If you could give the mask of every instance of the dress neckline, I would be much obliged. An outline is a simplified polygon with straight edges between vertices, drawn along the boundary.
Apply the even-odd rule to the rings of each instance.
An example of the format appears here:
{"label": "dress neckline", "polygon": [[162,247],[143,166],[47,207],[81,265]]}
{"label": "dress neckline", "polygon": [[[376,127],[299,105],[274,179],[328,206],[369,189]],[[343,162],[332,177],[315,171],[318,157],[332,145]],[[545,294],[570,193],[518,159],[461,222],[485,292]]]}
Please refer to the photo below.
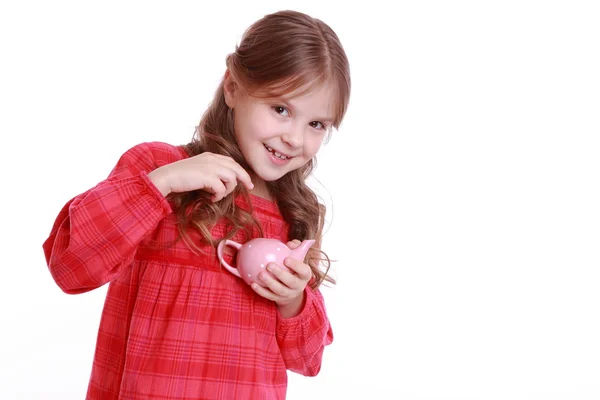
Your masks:
{"label": "dress neckline", "polygon": [[[279,219],[282,219],[282,217],[278,206],[276,202],[269,200],[251,193],[248,193],[249,197],[252,207],[255,211],[270,215]],[[241,206],[245,204],[245,200],[243,195],[239,195],[237,200]]]}

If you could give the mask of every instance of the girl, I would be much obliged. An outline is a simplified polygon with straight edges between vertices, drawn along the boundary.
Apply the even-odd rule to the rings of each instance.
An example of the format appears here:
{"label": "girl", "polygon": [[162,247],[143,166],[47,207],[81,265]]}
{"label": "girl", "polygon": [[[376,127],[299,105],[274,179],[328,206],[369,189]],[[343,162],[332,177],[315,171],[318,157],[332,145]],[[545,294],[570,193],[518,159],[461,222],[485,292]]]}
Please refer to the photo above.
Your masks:
{"label": "girl", "polygon": [[[336,34],[325,23],[301,13],[288,11],[268,15],[249,27],[236,50],[226,58],[226,72],[210,106],[202,118],[190,144],[181,147],[156,142],[139,144],[124,153],[106,180],[66,203],[43,247],[50,272],[60,288],[68,294],[84,293],[110,282],[98,334],[94,361],[87,395],[87,399],[284,399],[287,383],[286,369],[311,377],[319,372],[324,347],[332,342],[332,332],[318,287],[323,281],[335,282],[327,274],[329,263],[319,250],[325,211],[305,182],[315,164],[315,157],[325,137],[341,123],[349,102],[350,82],[348,60]],[[272,263],[262,274],[260,285],[249,285],[221,268],[214,248],[222,238],[230,238],[241,243],[258,236],[280,239],[293,248],[303,239],[317,239],[305,260],[285,259],[289,272]]]}

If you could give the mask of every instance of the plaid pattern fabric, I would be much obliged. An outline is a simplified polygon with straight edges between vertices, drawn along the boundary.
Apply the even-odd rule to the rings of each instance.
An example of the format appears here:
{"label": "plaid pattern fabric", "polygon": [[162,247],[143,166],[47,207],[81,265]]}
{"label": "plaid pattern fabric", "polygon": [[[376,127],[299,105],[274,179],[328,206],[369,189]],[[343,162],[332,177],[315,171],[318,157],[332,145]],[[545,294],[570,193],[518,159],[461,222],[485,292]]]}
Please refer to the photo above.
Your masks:
{"label": "plaid pattern fabric", "polygon": [[[288,370],[308,376],[319,373],[324,347],[332,342],[333,337],[321,292],[306,288],[306,303],[300,314],[287,320],[281,317],[275,304],[257,295],[240,279],[221,268],[212,247],[202,247],[203,254],[194,254],[182,240],[170,246],[177,236],[175,218],[170,205],[145,174],[158,167],[187,157],[182,148],[158,142],[136,145],[123,154],[107,179],[68,202],[60,212],[43,248],[52,277],[63,291],[70,294],[84,293],[110,282],[101,319],[87,399],[113,400],[176,399],[285,399]],[[250,196],[254,212],[262,225],[265,236],[287,241],[288,230],[275,204],[259,197]],[[216,238],[222,236],[226,227],[221,222],[212,230]],[[240,206],[247,206],[242,199],[235,199]],[[234,240],[243,242],[241,232]],[[199,240],[199,234],[192,232],[192,238]]]}

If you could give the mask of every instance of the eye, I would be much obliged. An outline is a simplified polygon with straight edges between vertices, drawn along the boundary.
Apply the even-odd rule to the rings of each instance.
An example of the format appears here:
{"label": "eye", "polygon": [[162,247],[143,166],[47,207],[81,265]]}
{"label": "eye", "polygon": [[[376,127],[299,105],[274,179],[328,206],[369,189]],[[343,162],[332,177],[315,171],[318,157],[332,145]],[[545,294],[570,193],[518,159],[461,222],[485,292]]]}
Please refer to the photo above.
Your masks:
{"label": "eye", "polygon": [[279,106],[274,106],[273,109],[277,114],[286,116],[290,113],[288,111],[285,107]]}
{"label": "eye", "polygon": [[310,126],[316,129],[324,129],[326,128],[324,124],[318,121],[314,121],[310,123]]}

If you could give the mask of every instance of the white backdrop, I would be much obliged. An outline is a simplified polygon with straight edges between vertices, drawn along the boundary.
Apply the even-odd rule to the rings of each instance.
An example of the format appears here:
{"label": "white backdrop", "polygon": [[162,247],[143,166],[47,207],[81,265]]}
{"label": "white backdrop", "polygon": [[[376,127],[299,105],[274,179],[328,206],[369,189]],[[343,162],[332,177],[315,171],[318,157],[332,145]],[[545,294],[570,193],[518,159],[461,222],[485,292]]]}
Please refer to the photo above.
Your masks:
{"label": "white backdrop", "polygon": [[322,185],[315,186],[330,207],[324,248],[336,262],[337,287],[323,290],[336,337],[326,351],[320,376],[308,379],[290,373],[289,399],[309,399],[504,400],[588,400],[600,398],[600,191],[598,178],[600,170],[600,14],[592,1],[431,1],[388,3],[375,1],[347,4],[319,1],[156,2],[110,1],[12,1],[0,4],[0,112],[3,227],[1,234],[2,274],[0,284],[0,399],[84,399],[106,287],[75,297],[60,292],[47,271],[41,246],[64,202],[105,178],[121,153],[138,142],[156,140],[180,144],[188,141],[224,70],[224,60],[248,25],[268,12],[293,8],[323,19],[339,34],[352,64],[353,94],[347,120],[322,152],[316,175]]}

